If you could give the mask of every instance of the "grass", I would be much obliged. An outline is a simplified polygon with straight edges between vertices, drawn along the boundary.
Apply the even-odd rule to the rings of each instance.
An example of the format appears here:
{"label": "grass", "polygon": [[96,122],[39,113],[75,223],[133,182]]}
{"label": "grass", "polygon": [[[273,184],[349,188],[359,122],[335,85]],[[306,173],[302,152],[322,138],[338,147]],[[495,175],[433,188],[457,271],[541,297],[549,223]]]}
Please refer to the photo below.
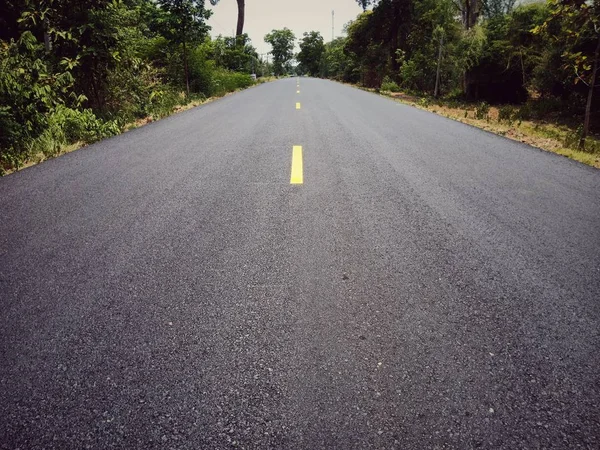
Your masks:
{"label": "grass", "polygon": [[[131,130],[180,112],[194,108],[201,105],[209,103],[218,99],[246,89],[261,84],[275,80],[276,77],[259,78],[252,86],[236,89],[218,96],[194,99],[186,103],[177,104],[168,110],[155,117],[151,115],[126,124],[121,130],[121,133]],[[6,175],[33,166],[42,162],[80,149],[89,145],[83,141],[76,142],[62,145],[54,152],[50,155],[42,152],[37,152],[30,156],[17,167],[4,169],[4,175]],[[181,98],[186,98],[182,93]]]}
{"label": "grass", "polygon": [[[540,149],[561,155],[596,168],[600,168],[600,140],[596,137],[589,137],[586,141],[586,151],[582,151],[577,148],[577,129],[565,125],[532,119],[526,120],[520,120],[515,117],[506,119],[506,107],[496,107],[483,104],[463,103],[435,99],[387,91],[379,91],[377,94],[391,98],[396,101],[438,114],[445,117],[489,131],[516,141],[522,142]],[[364,90],[375,92],[375,90],[358,87]]]}

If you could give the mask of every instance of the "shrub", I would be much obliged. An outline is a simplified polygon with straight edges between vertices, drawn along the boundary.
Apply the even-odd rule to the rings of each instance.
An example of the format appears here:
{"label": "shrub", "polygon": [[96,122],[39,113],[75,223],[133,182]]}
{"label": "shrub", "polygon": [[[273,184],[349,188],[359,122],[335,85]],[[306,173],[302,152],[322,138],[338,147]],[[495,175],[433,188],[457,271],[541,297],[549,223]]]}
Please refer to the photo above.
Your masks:
{"label": "shrub", "polygon": [[388,77],[386,76],[383,81],[380,88],[381,91],[394,92],[399,92],[400,88],[397,83],[392,80]]}
{"label": "shrub", "polygon": [[500,107],[498,111],[498,121],[501,122],[505,122],[509,124],[510,126],[513,122],[515,117],[515,109],[513,106],[509,105],[505,105],[501,107]]}
{"label": "shrub", "polygon": [[91,143],[106,137],[109,137],[119,133],[120,129],[116,121],[103,121],[96,116],[91,109],[76,110],[64,106],[60,106],[48,117],[48,128],[54,136],[64,144],[68,144],[80,141],[87,143]]}
{"label": "shrub", "polygon": [[488,116],[490,108],[489,104],[485,102],[481,102],[477,107],[475,111],[475,117],[480,120],[485,119],[487,120],[489,118]]}
{"label": "shrub", "polygon": [[159,119],[170,115],[179,104],[186,103],[185,95],[177,91],[173,88],[169,86],[160,86],[160,88],[153,91],[150,96],[150,100],[146,110],[147,115],[151,115],[155,119]]}
{"label": "shrub", "polygon": [[523,105],[515,112],[515,119],[518,119],[519,121],[526,120],[530,120],[532,116],[531,104],[527,103]]}
{"label": "shrub", "polygon": [[230,71],[223,69],[216,69],[213,73],[212,85],[210,95],[213,96],[222,96],[229,92],[232,92],[238,89],[249,87],[255,83],[249,74],[244,74]]}
{"label": "shrub", "polygon": [[47,125],[43,132],[37,137],[31,140],[26,143],[28,158],[40,153],[47,157],[52,157],[57,155],[65,146],[79,141],[88,144],[120,133],[120,128],[116,121],[103,121],[95,116],[91,109],[77,110],[60,105],[47,118]]}
{"label": "shrub", "polygon": [[550,97],[546,98],[541,98],[535,101],[527,103],[531,111],[531,114],[538,118],[543,118],[552,113],[561,112],[564,106],[560,99]]}
{"label": "shrub", "polygon": [[577,148],[579,144],[583,130],[583,126],[579,126],[576,130],[573,130],[567,133],[564,140],[564,143],[563,143],[566,148]]}

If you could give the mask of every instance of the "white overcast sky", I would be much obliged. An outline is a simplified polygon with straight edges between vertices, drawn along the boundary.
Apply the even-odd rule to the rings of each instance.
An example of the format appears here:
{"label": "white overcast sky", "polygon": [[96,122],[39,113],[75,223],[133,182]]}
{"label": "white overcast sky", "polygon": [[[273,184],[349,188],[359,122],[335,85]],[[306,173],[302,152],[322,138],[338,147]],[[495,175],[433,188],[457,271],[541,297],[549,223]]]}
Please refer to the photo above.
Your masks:
{"label": "white overcast sky", "polygon": [[[302,37],[303,32],[310,31],[320,31],[326,42],[331,41],[331,12],[335,10],[335,35],[340,36],[344,24],[354,19],[362,10],[354,0],[246,0],[246,10],[244,30],[248,35],[259,53],[265,53],[270,51],[270,45],[264,42],[264,36],[272,30],[286,27],[292,30],[298,39]],[[221,34],[230,36],[234,34],[237,21],[237,0],[221,0],[214,8],[207,0],[206,5],[213,10],[213,14],[207,23],[212,27],[211,34],[215,37]]]}

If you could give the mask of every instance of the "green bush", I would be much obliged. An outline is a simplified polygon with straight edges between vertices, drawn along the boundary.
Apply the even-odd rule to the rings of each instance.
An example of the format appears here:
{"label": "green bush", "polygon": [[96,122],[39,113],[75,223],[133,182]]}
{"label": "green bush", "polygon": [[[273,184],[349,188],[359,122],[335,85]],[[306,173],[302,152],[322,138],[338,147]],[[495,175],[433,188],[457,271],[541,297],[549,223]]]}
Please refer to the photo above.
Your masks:
{"label": "green bush", "polygon": [[490,109],[490,105],[485,102],[481,102],[477,107],[475,111],[475,117],[481,120],[490,118],[488,116]]}
{"label": "green bush", "polygon": [[184,94],[175,90],[175,89],[169,86],[162,86],[151,93],[149,103],[146,108],[146,114],[151,116],[155,119],[159,119],[170,115],[178,105],[184,104],[187,102]]}
{"label": "green bush", "polygon": [[380,89],[381,91],[394,92],[399,92],[400,88],[397,83],[392,80],[388,77],[385,77],[383,81]]}
{"label": "green bush", "polygon": [[510,125],[512,124],[515,118],[515,109],[513,106],[509,105],[505,105],[499,108],[498,121],[501,122],[505,122],[509,124]]}
{"label": "green bush", "polygon": [[430,99],[426,97],[423,97],[419,99],[418,104],[421,106],[425,108],[428,108],[431,104],[431,103]]}
{"label": "green bush", "polygon": [[482,119],[489,120],[490,105],[485,102],[481,102],[475,109],[475,118],[477,119],[484,120]]}
{"label": "green bush", "polygon": [[103,121],[95,116],[91,109],[78,110],[69,108],[61,105],[57,107],[55,111],[48,115],[46,128],[39,136],[31,140],[26,143],[28,157],[41,153],[46,157],[51,157],[55,156],[67,145],[77,142],[82,142],[86,144],[92,143],[101,139],[115,135],[121,131],[116,121]]}
{"label": "green bush", "polygon": [[548,98],[541,98],[535,101],[531,101],[528,105],[531,110],[531,114],[537,118],[543,118],[547,116],[552,113],[561,112],[564,106],[560,99],[550,97]]}
{"label": "green bush", "polygon": [[515,119],[519,120],[520,121],[526,120],[530,120],[532,116],[532,112],[531,105],[527,103],[523,105],[516,111],[515,115]]}
{"label": "green bush", "polygon": [[576,130],[572,130],[572,131],[566,134],[565,138],[563,143],[566,148],[574,148],[572,149],[578,148],[579,142],[581,138],[583,131],[583,127],[579,126]]}
{"label": "green bush", "polygon": [[223,69],[216,69],[213,73],[211,91],[210,96],[222,96],[229,92],[232,92],[238,89],[246,88],[251,86],[255,83],[249,75],[230,71]]}
{"label": "green bush", "polygon": [[96,117],[91,109],[77,110],[63,106],[59,106],[48,118],[48,128],[56,136],[66,144],[73,143],[79,141],[86,143],[91,143],[106,137],[110,137],[119,133],[120,129],[116,121],[103,121]]}

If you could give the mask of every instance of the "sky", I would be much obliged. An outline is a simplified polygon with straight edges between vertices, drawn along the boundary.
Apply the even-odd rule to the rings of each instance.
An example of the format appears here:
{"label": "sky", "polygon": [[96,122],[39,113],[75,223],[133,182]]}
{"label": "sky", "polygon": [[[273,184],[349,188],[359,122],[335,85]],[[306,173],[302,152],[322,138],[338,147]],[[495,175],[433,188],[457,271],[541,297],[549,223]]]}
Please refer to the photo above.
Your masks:
{"label": "sky", "polygon": [[[272,30],[286,27],[292,30],[297,38],[301,38],[303,33],[309,31],[320,31],[326,43],[331,40],[332,32],[332,10],[335,11],[335,37],[341,35],[344,24],[354,19],[362,10],[354,0],[246,0],[246,7],[244,31],[248,34],[259,54],[269,52],[272,47],[264,42],[264,36]],[[212,9],[213,14],[207,23],[212,27],[211,34],[214,38],[220,34],[232,36],[235,32],[237,17],[237,0],[222,0],[214,7],[207,1],[208,8]]]}

